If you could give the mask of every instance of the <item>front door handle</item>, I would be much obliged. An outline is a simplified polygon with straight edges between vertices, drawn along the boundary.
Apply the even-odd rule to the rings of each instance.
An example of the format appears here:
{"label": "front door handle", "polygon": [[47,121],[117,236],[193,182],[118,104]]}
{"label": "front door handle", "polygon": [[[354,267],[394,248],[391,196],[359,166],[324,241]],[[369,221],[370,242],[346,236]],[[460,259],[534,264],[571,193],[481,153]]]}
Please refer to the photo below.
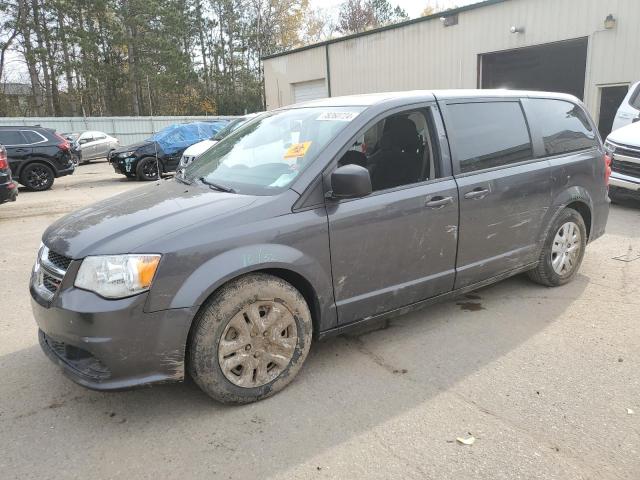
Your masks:
{"label": "front door handle", "polygon": [[482,199],[488,195],[489,194],[489,190],[481,187],[477,187],[477,188],[465,194],[464,197],[466,199],[471,199],[475,200],[478,199]]}
{"label": "front door handle", "polygon": [[453,203],[453,199],[451,196],[447,197],[438,196],[434,196],[428,200],[425,204],[426,208],[437,209],[442,208],[447,205]]}

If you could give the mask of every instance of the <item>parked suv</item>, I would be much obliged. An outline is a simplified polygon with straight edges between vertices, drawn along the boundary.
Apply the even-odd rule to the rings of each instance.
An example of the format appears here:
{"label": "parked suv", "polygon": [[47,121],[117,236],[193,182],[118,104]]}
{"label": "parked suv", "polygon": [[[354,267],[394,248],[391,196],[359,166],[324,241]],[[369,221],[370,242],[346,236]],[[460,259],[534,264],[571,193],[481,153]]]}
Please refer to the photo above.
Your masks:
{"label": "parked suv", "polygon": [[15,201],[17,197],[18,193],[17,185],[12,179],[11,171],[8,162],[5,147],[0,144],[0,204],[10,201]]}
{"label": "parked suv", "polygon": [[36,126],[32,127],[22,126],[11,127],[7,126],[0,126],[0,143],[6,147],[8,160],[14,178],[29,189],[37,191],[48,190],[53,184],[55,178],[74,173],[74,166],[70,152],[70,146],[68,141],[50,129]]}
{"label": "parked suv", "polygon": [[640,192],[640,121],[621,128],[611,133],[604,144],[612,159],[611,191],[612,198],[615,198],[614,194],[621,193]]}
{"label": "parked suv", "polygon": [[619,108],[616,114],[613,125],[612,130],[615,131],[632,123],[640,121],[640,81],[631,86],[627,94]]}
{"label": "parked suv", "polygon": [[182,380],[187,371],[207,394],[223,402],[242,403],[263,399],[282,389],[294,378],[308,354],[312,339],[338,334],[364,322],[384,318],[447,299],[522,272],[544,286],[559,286],[575,278],[588,243],[603,235],[609,211],[607,159],[597,130],[579,100],[569,95],[485,90],[393,93],[326,99],[270,111],[225,138],[175,177],[98,203],[57,221],[45,231],[32,275],[30,291],[42,349],[75,381],[92,389],[109,390],[155,382]]}

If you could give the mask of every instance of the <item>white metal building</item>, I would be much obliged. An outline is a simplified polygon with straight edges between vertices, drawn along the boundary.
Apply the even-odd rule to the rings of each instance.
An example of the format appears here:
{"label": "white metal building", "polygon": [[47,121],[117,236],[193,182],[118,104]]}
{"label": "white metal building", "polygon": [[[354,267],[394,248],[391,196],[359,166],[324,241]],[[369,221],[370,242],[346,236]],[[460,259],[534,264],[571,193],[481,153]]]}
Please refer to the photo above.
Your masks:
{"label": "white metal building", "polygon": [[603,134],[608,134],[617,108],[633,82],[640,80],[640,0],[488,0],[483,2],[386,27],[336,39],[264,58],[265,89],[267,110],[310,99],[351,94],[418,89],[478,88],[510,88],[567,92],[582,98],[598,123]]}

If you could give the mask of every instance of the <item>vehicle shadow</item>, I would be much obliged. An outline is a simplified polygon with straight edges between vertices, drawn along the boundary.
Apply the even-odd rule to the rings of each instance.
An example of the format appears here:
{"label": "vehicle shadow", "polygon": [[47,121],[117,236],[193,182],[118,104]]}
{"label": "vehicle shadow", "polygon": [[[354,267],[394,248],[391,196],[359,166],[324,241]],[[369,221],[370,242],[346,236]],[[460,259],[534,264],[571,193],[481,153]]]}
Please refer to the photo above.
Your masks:
{"label": "vehicle shadow", "polygon": [[[87,390],[72,383],[34,346],[0,357],[0,364],[11,393],[1,403],[2,437],[12,439],[5,452],[13,471],[47,475],[59,460],[93,469],[97,464],[110,465],[116,470],[125,464],[127,472],[148,472],[154,462],[174,461],[181,471],[193,474],[214,471],[235,472],[233,478],[254,478],[259,471],[261,478],[284,472],[419,406],[506,355],[554,323],[584,291],[590,279],[580,274],[573,282],[557,290],[540,287],[519,276],[448,302],[393,319],[377,330],[355,333],[314,343],[308,360],[297,379],[284,391],[268,400],[245,406],[225,406],[208,399],[190,379],[183,384],[160,385],[126,392],[100,393]],[[25,324],[33,321],[25,313]],[[189,457],[189,465],[179,462]]]}

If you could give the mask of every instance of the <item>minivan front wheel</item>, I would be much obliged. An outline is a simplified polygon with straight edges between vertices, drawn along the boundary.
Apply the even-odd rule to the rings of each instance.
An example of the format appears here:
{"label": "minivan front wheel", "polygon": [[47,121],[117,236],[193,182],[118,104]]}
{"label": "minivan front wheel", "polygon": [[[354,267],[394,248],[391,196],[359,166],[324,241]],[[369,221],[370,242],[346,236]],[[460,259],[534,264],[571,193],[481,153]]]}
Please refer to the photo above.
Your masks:
{"label": "minivan front wheel", "polygon": [[244,275],[222,287],[205,303],[196,317],[189,344],[189,372],[196,383],[211,397],[225,403],[248,403],[269,397],[285,387],[297,374],[308,354],[312,336],[312,321],[309,307],[300,292],[287,282],[277,277],[262,273]]}
{"label": "minivan front wheel", "polygon": [[582,217],[576,210],[566,208],[558,216],[549,230],[536,268],[528,273],[530,278],[536,282],[548,286],[558,286],[567,283],[575,276],[582,262],[585,250],[587,238],[586,226]]}

